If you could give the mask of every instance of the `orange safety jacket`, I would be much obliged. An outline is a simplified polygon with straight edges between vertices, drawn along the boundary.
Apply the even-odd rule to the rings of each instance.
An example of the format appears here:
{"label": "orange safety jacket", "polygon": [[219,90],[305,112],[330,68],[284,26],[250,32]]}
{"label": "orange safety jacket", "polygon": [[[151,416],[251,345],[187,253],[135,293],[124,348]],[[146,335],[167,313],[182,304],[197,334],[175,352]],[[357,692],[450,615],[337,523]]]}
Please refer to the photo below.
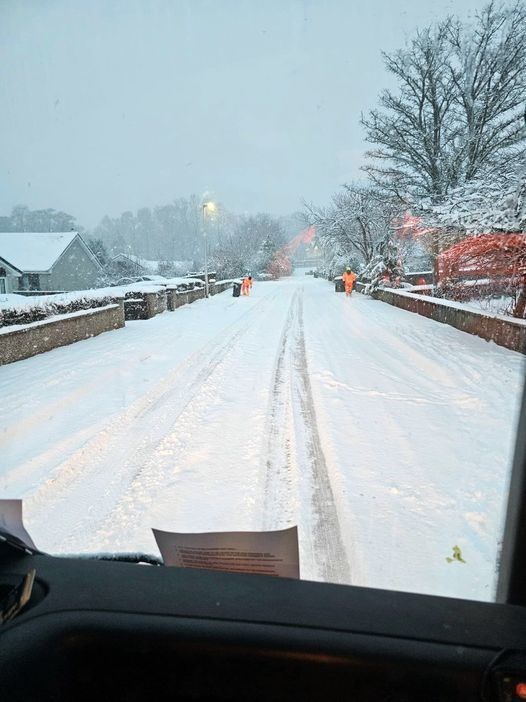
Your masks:
{"label": "orange safety jacket", "polygon": [[342,278],[344,282],[346,288],[352,288],[356,279],[356,275],[352,272],[349,272],[345,271],[342,276]]}

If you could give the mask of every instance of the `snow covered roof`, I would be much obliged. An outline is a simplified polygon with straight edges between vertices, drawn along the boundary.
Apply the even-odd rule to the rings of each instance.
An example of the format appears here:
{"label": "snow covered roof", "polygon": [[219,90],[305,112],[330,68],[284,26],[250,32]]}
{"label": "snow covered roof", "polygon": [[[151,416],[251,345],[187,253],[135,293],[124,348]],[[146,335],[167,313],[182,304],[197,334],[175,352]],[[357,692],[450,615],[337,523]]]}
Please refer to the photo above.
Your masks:
{"label": "snow covered roof", "polygon": [[144,270],[145,273],[156,273],[158,269],[159,262],[145,259],[143,259],[133,254],[124,253],[120,253],[115,255],[112,260],[119,260],[126,259],[139,267]]}
{"label": "snow covered roof", "polygon": [[76,231],[60,233],[34,233],[18,232],[0,233],[0,257],[4,259],[19,270],[26,272],[44,272],[49,270],[74,239],[78,236]]}
{"label": "snow covered roof", "polygon": [[112,257],[113,261],[125,260],[131,262],[137,267],[143,270],[145,274],[156,274],[159,268],[159,264],[166,264],[175,268],[176,269],[187,270],[192,266],[192,261],[178,260],[166,260],[168,259],[152,260],[144,259],[133,254],[121,252]]}
{"label": "snow covered roof", "polygon": [[12,275],[19,277],[22,275],[22,272],[11,263],[0,256],[0,268],[8,269],[7,270],[11,276]]}
{"label": "snow covered roof", "polygon": [[156,273],[158,269],[158,261],[143,259],[134,255],[127,256],[134,262],[138,264],[142,267],[147,271],[152,273]]}

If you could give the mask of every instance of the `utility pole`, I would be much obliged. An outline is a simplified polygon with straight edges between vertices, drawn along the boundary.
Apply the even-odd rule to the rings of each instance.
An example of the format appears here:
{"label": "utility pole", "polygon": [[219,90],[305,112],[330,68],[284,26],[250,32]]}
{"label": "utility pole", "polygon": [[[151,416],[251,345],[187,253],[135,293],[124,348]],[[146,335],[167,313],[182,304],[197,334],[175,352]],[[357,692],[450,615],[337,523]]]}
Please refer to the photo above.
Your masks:
{"label": "utility pole", "polygon": [[210,201],[209,202],[203,203],[201,207],[202,213],[202,225],[204,244],[204,256],[205,290],[205,297],[208,299],[209,295],[208,262],[207,249],[206,213],[210,214],[215,212],[217,208],[214,202]]}

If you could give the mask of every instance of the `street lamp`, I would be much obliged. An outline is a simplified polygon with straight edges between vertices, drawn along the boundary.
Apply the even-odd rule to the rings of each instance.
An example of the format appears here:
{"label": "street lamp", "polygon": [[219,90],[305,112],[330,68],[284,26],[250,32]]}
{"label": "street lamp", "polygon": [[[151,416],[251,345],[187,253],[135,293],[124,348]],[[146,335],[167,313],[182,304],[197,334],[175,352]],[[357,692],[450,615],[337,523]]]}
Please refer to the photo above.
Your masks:
{"label": "street lamp", "polygon": [[207,202],[203,203],[201,207],[202,211],[202,224],[204,243],[204,250],[205,284],[205,297],[208,298],[209,296],[208,265],[207,254],[207,243],[206,220],[206,216],[212,214],[217,211],[217,206],[212,200]]}

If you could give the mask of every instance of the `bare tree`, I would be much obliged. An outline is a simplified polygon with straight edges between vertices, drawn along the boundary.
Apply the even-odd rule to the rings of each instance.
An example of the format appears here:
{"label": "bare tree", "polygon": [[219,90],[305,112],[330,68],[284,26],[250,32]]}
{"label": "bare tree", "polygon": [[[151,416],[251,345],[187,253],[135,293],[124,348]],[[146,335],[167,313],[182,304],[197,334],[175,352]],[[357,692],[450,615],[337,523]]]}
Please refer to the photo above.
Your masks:
{"label": "bare tree", "polygon": [[449,22],[418,32],[406,49],[400,50],[391,55],[383,54],[387,70],[395,76],[399,85],[398,94],[386,89],[380,97],[381,109],[372,110],[367,117],[362,116],[362,123],[367,130],[366,139],[378,147],[366,153],[372,161],[364,168],[375,184],[395,195],[401,201],[406,203],[409,197],[440,196],[446,193],[452,182],[456,181],[458,168],[455,157],[456,145],[460,137],[460,130],[452,116],[455,104],[454,81],[449,68],[451,50],[448,42]]}
{"label": "bare tree", "polygon": [[449,191],[480,175],[499,161],[523,156],[522,118],[526,93],[526,10],[521,2],[507,7],[498,7],[492,2],[477,15],[473,26],[467,26],[452,18],[418,33],[403,50],[384,56],[387,69],[396,77],[399,87],[398,92],[386,91],[380,97],[381,109],[372,111],[361,119],[367,131],[367,140],[378,147],[369,152],[370,162],[365,169],[374,182],[395,195],[402,201],[412,202],[426,196],[434,204],[439,203]]}
{"label": "bare tree", "polygon": [[12,208],[11,215],[7,217],[2,217],[0,224],[0,231],[25,232],[64,232],[73,230],[83,232],[84,228],[77,223],[75,217],[67,213],[50,208],[39,210],[30,210],[26,205],[19,205]]}
{"label": "bare tree", "polygon": [[523,117],[526,101],[526,6],[520,1],[508,8],[498,7],[495,2],[491,2],[478,14],[470,32],[458,20],[448,22],[448,41],[451,46],[450,71],[454,86],[455,102],[458,109],[457,117],[462,127],[462,151],[464,179],[470,181],[492,165],[524,155]]}

